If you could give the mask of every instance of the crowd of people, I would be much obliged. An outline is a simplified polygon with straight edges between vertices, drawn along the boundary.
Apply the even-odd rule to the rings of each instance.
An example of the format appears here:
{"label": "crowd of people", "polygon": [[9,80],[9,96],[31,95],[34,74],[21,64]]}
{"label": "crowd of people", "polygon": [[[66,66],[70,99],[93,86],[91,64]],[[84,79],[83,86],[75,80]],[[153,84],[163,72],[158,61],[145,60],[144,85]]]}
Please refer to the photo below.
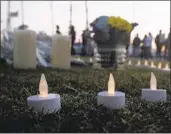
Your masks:
{"label": "crowd of people", "polygon": [[152,53],[152,45],[153,39],[154,41],[156,46],[156,50],[155,57],[160,58],[162,58],[162,49],[163,45],[165,47],[164,52],[164,53],[163,57],[166,58],[170,58],[171,53],[170,50],[171,46],[170,48],[170,33],[169,33],[167,38],[165,40],[164,37],[161,30],[160,30],[156,37],[154,39],[153,37],[151,33],[148,33],[148,35],[145,35],[143,39],[141,40],[138,34],[136,36],[133,41],[132,45],[133,47],[133,51],[132,56],[135,57],[139,57],[147,59],[152,58],[153,58]]}
{"label": "crowd of people", "polygon": [[[171,55],[170,36],[170,32],[169,34],[167,38],[168,39],[164,39],[162,31],[160,30],[158,35],[154,38],[150,32],[149,31],[148,35],[145,35],[143,39],[140,39],[139,34],[137,34],[135,38],[134,37],[132,45],[133,47],[133,52],[131,56],[135,57],[139,57],[147,59],[153,58],[152,51],[152,45],[153,39],[156,45],[156,52],[155,57],[160,58],[162,57],[162,47],[165,46],[164,56],[165,58],[169,58]],[[87,53],[85,49],[86,47],[92,39],[90,38],[89,40],[90,34],[91,32],[87,29],[83,31],[82,36],[82,44],[81,42],[82,46],[83,44],[82,55],[86,55]],[[76,36],[76,32],[74,26],[70,26],[69,29],[69,34],[71,37],[71,54],[74,55],[75,53],[74,47]],[[56,34],[61,34],[59,26],[57,24],[56,29]],[[87,50],[90,51],[92,50]]]}

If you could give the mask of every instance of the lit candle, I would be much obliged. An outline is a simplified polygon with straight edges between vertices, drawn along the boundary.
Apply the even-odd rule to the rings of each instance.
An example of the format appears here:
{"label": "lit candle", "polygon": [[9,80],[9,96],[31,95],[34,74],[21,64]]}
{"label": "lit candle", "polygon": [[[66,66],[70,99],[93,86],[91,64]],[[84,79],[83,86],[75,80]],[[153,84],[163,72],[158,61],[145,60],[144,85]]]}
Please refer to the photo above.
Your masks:
{"label": "lit candle", "polygon": [[93,61],[93,60],[90,56],[89,62],[92,63]]}
{"label": "lit candle", "polygon": [[160,63],[159,61],[158,68],[159,69],[163,68],[162,67],[161,61]]}
{"label": "lit candle", "polygon": [[99,92],[97,95],[97,104],[99,105],[101,104],[108,108],[113,109],[118,109],[124,106],[125,104],[125,93],[117,91],[115,91],[115,83],[114,78],[112,74],[110,74],[108,84],[108,91]]}
{"label": "lit candle", "polygon": [[61,107],[61,102],[60,95],[58,94],[48,94],[48,87],[46,79],[43,73],[41,76],[39,87],[39,90],[40,94],[38,95],[31,96],[27,98],[27,105],[32,108],[36,111],[38,112],[42,112],[42,110],[44,114],[51,113],[52,113],[59,110]]}
{"label": "lit candle", "polygon": [[130,61],[129,59],[128,65],[132,65],[131,59]]}
{"label": "lit candle", "polygon": [[148,66],[148,62],[149,61],[145,60],[144,65],[147,66]]}
{"label": "lit candle", "polygon": [[157,89],[157,81],[155,76],[154,73],[151,72],[150,88],[151,89],[147,88],[143,89],[141,91],[141,97],[144,101],[145,100],[152,102],[161,101],[166,101],[167,97],[166,94],[166,90],[162,89]]}
{"label": "lit candle", "polygon": [[163,67],[163,71],[170,72],[169,64],[167,62],[164,69]]}
{"label": "lit candle", "polygon": [[136,66],[140,66],[141,64],[140,60],[139,59],[136,65]]}
{"label": "lit candle", "polygon": [[81,60],[80,56],[77,56],[77,60],[80,61],[81,61]]}
{"label": "lit candle", "polygon": [[151,68],[156,68],[156,65],[155,67],[153,60],[151,63]]}

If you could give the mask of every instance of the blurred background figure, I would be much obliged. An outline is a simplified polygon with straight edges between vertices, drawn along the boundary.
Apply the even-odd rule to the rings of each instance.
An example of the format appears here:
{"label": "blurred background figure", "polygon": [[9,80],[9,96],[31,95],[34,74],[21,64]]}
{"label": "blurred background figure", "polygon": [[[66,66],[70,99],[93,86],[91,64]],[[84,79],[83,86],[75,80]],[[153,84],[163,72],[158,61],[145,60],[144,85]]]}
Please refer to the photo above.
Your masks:
{"label": "blurred background figure", "polygon": [[152,49],[152,45],[153,37],[151,33],[149,31],[149,34],[147,38],[147,45],[148,53],[147,51],[148,55],[148,58],[152,58],[152,53],[151,55]]}
{"label": "blurred background figure", "polygon": [[59,26],[57,24],[56,29],[56,34],[61,34]]}
{"label": "blurred background figure", "polygon": [[158,35],[157,35],[155,39],[156,49],[157,49],[156,52],[156,57],[161,58],[161,50],[162,46],[161,41],[162,36],[161,38],[162,34],[162,31],[160,30]]}
{"label": "blurred background figure", "polygon": [[74,26],[71,25],[69,28],[69,34],[71,37],[71,55],[75,55],[74,45],[76,37],[76,34]]}
{"label": "blurred background figure", "polygon": [[147,35],[145,35],[142,42],[143,42],[143,51],[142,49],[143,53],[142,56],[143,54],[143,58],[147,59],[148,57],[148,39]]}
{"label": "blurred background figure", "polygon": [[133,43],[133,56],[137,57],[138,56],[139,56],[140,51],[140,47],[141,41],[139,37],[139,34],[136,34],[138,35],[134,38]]}

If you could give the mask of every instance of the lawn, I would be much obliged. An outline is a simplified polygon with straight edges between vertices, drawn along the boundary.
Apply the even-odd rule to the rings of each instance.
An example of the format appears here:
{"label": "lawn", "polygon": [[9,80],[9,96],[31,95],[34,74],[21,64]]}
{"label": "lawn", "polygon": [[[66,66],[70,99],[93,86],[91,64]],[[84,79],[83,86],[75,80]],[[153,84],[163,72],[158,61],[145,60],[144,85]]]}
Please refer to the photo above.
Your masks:
{"label": "lawn", "polygon": [[[9,67],[0,66],[0,71],[0,111],[0,132],[59,132],[64,133],[70,132],[74,133],[81,132],[105,132],[154,132],[171,132],[171,89],[169,89],[170,83],[170,73],[163,73],[159,71],[154,71],[158,81],[158,88],[167,89],[168,97],[167,102],[151,103],[140,100],[141,88],[149,87],[150,74],[150,70],[138,69],[127,69],[123,71],[115,71],[108,69],[96,70],[88,68],[73,68],[67,71],[64,70],[39,68],[36,70],[15,70]],[[41,73],[45,74],[49,87],[49,92],[54,93],[58,92],[61,96],[62,106],[61,110],[56,113],[45,115],[36,113],[27,107],[26,100],[28,96],[37,94],[38,90]],[[126,93],[126,107],[119,110],[112,110],[105,108],[102,106],[97,106],[96,101],[96,96],[99,91],[106,90],[108,78],[111,71],[115,78],[117,89]]]}

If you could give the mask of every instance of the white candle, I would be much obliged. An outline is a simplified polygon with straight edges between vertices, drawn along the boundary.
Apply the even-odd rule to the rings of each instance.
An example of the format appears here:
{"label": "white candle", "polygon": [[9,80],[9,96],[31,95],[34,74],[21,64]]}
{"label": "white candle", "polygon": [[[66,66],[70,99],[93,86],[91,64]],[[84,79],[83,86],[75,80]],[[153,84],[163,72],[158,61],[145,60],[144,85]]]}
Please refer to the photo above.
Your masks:
{"label": "white candle", "polygon": [[170,72],[170,69],[168,64],[167,62],[164,69],[163,67],[163,71],[168,72]]}
{"label": "white candle", "polygon": [[52,37],[52,68],[59,68],[66,69],[70,69],[71,55],[71,41],[70,36],[58,35],[56,35]]}
{"label": "white candle", "polygon": [[130,61],[129,59],[128,65],[132,65],[131,59]]}
{"label": "white candle", "polygon": [[151,63],[151,68],[155,68],[156,66],[155,67],[153,60]]}
{"label": "white candle", "polygon": [[146,60],[145,59],[144,66],[148,66],[148,61]]}
{"label": "white candle", "polygon": [[93,61],[92,57],[91,59],[90,57],[89,62],[92,63]]}
{"label": "white candle", "polygon": [[140,66],[141,64],[140,60],[139,59],[136,65],[136,66]]}
{"label": "white candle", "polygon": [[162,67],[161,61],[160,63],[159,61],[158,68],[159,69],[163,68]]}
{"label": "white candle", "polygon": [[34,31],[28,30],[15,30],[14,33],[14,42],[13,59],[13,64],[14,68],[25,69],[36,69],[36,63],[37,65],[36,60],[36,33]]}
{"label": "white candle", "polygon": [[108,108],[113,109],[118,109],[124,106],[125,104],[125,93],[117,91],[115,91],[115,83],[114,78],[112,74],[110,74],[108,84],[108,91],[99,92],[97,95],[97,104],[99,105],[101,104]]}
{"label": "white candle", "polygon": [[162,89],[157,89],[157,81],[155,76],[154,73],[151,73],[150,88],[145,88],[141,90],[141,98],[144,100],[152,102],[161,101],[166,101],[167,97],[166,92],[166,90]]}
{"label": "white candle", "polygon": [[59,110],[61,107],[61,102],[60,95],[58,94],[48,94],[48,87],[45,76],[44,75],[43,73],[41,76],[41,78],[39,86],[39,90],[40,94],[38,95],[31,96],[27,98],[27,105],[32,108],[34,108],[32,109],[38,112],[42,112],[42,110],[44,114],[51,113],[52,113]]}

